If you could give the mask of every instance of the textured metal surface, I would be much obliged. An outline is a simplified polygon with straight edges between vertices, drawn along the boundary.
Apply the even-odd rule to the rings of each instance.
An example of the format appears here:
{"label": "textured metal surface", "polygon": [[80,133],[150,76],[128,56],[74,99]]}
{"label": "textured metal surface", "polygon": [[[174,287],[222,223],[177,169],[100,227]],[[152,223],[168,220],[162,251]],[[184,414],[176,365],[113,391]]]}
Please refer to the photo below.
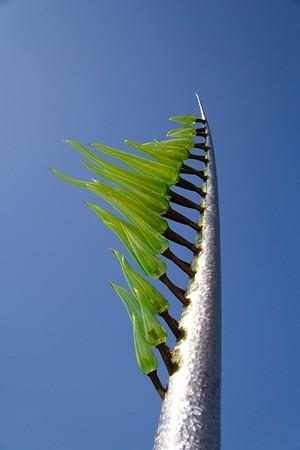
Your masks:
{"label": "textured metal surface", "polygon": [[[183,312],[180,324],[187,332],[186,338],[177,345],[176,350],[180,352],[182,363],[181,367],[169,380],[168,392],[162,406],[162,410],[153,450],[220,450],[220,405],[221,361],[221,313],[220,252],[218,199],[216,171],[210,131],[206,141],[210,147],[209,154],[206,207],[203,219],[204,226],[202,239],[198,235],[198,242],[202,250],[194,262],[194,267],[197,272],[193,281],[189,284],[188,293],[191,303]],[[202,117],[204,112],[199,104]]]}

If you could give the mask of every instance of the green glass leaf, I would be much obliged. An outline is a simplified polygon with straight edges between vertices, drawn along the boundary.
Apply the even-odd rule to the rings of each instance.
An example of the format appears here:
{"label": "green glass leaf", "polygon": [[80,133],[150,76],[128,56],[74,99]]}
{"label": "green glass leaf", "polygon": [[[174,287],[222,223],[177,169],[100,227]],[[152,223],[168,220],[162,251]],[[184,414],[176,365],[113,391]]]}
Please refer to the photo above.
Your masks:
{"label": "green glass leaf", "polygon": [[128,314],[131,322],[134,314],[141,324],[143,324],[142,314],[141,311],[139,302],[134,296],[131,292],[128,291],[120,285],[116,283],[109,281],[109,283],[121,300]]}
{"label": "green glass leaf", "polygon": [[143,234],[147,234],[149,241],[157,240],[160,244],[159,248],[161,253],[168,248],[168,240],[160,235],[168,228],[168,222],[160,215],[144,206],[144,204],[135,199],[129,194],[122,192],[118,189],[107,185],[97,180],[93,180],[92,182],[86,182],[67,177],[55,169],[51,170],[62,180],[70,184],[87,189],[99,196],[127,217],[132,222],[141,229],[143,230]]}
{"label": "green glass leaf", "polygon": [[176,149],[183,151],[189,150],[194,147],[193,139],[192,137],[188,138],[173,138],[172,136],[172,139],[163,140],[159,141],[155,141],[150,144],[157,146],[158,146],[162,149],[170,148],[174,151]]}
{"label": "green glass leaf", "polygon": [[133,336],[136,355],[137,360],[140,370],[146,375],[155,370],[157,370],[157,361],[153,353],[149,344],[146,340],[144,334],[143,319],[138,300],[129,292],[121,286],[115,283],[109,282],[115,291],[122,301],[131,320],[133,328]]}
{"label": "green glass leaf", "polygon": [[188,155],[187,151],[184,155],[182,152],[178,152],[166,149],[162,151],[156,146],[151,147],[147,146],[145,147],[144,145],[128,139],[125,139],[124,142],[127,145],[149,155],[158,161],[169,165],[180,164],[184,161]]}
{"label": "green glass leaf", "polygon": [[87,186],[88,182],[79,180],[72,178],[69,177],[63,174],[59,171],[57,169],[53,168],[50,167],[50,170],[60,179],[69,184],[74,185],[78,187],[87,188]]}
{"label": "green glass leaf", "polygon": [[140,370],[147,375],[153,371],[157,370],[158,366],[157,361],[152,351],[150,346],[144,337],[142,328],[139,322],[134,315],[132,320],[133,326],[133,335],[136,357]]}
{"label": "green glass leaf", "polygon": [[55,169],[52,169],[53,173],[67,183],[89,190],[102,198],[127,217],[137,228],[136,233],[138,229],[143,230],[141,234],[146,242],[152,249],[154,252],[161,253],[167,249],[169,244],[167,239],[160,234],[166,230],[168,226],[167,220],[158,214],[145,207],[142,203],[138,201],[128,194],[120,191],[119,189],[109,186],[97,180],[93,180],[92,182],[86,182],[67,177]]}
{"label": "green glass leaf", "polygon": [[[181,142],[181,144],[177,143],[173,146],[173,139],[166,141],[156,141],[140,144],[132,143],[133,141],[130,141],[132,144],[130,144],[132,147],[137,148],[146,153],[150,152],[155,155],[159,154],[164,155],[169,158],[174,158],[179,159],[177,160],[181,162],[189,157],[189,149],[193,146],[192,142],[191,144]],[[178,141],[178,139],[175,140]]]}
{"label": "green glass leaf", "polygon": [[105,225],[117,234],[129,252],[139,265],[146,275],[154,278],[158,278],[166,272],[166,265],[156,254],[159,250],[153,250],[153,246],[160,247],[161,244],[157,241],[149,243],[149,237],[144,234],[133,225],[123,220],[94,204],[87,202],[88,206],[99,216]]}
{"label": "green glass leaf", "polygon": [[172,116],[168,119],[171,121],[172,121],[183,124],[184,125],[187,127],[192,127],[196,122],[196,116],[188,114],[189,115],[178,115]]}
{"label": "green glass leaf", "polygon": [[188,127],[186,128],[180,128],[168,131],[167,136],[170,137],[180,138],[181,137],[195,137],[196,135],[196,130],[193,128]]}
{"label": "green glass leaf", "polygon": [[160,196],[155,193],[149,191],[142,188],[138,190],[132,188],[128,186],[122,186],[124,191],[132,197],[137,199],[144,205],[148,208],[160,214],[166,213],[169,207],[170,197],[168,196]]}
{"label": "green glass leaf", "polygon": [[83,164],[91,171],[96,174],[102,177],[119,184],[123,186],[128,186],[138,190],[138,189],[145,190],[150,193],[154,192],[155,194],[163,196],[167,195],[168,189],[167,184],[162,182],[155,178],[144,174],[141,174],[137,172],[133,172],[123,168],[119,167],[100,158],[98,158],[97,168],[84,159]]}
{"label": "green glass leaf", "polygon": [[[97,156],[93,153],[77,142],[73,140],[65,140],[65,142],[89,159],[95,164],[101,168],[109,172],[115,176],[121,176],[126,179],[135,180],[135,184],[145,184],[149,189],[153,190],[158,193],[163,195],[167,193],[168,189],[167,185],[161,178],[157,178],[149,169],[149,174],[140,174],[136,172],[132,172],[121,168],[113,164],[108,162]],[[94,166],[88,165],[84,162],[88,168],[92,167]],[[133,156],[132,154],[127,156]],[[141,159],[145,161],[142,157]]]}
{"label": "green glass leaf", "polygon": [[144,333],[146,341],[151,345],[156,347],[160,344],[165,343],[167,339],[167,334],[165,330],[161,324],[149,310],[149,309],[144,307],[144,305],[140,303],[141,311],[142,311],[143,323]]}
{"label": "green glass leaf", "polygon": [[139,239],[144,247],[147,247],[155,253],[161,253],[165,251],[168,247],[168,240],[155,231],[149,227],[141,220],[137,217],[134,217],[135,223],[134,224],[127,222],[111,213],[97,206],[87,202],[88,206],[92,205],[95,212],[100,215],[105,224],[115,231],[119,233],[125,233],[127,237]]}
{"label": "green glass leaf", "polygon": [[97,164],[101,164],[101,159],[92,152],[82,145],[76,141],[67,139],[68,140],[64,140],[65,143],[69,145],[75,149],[84,156],[92,161],[97,165]]}
{"label": "green glass leaf", "polygon": [[[150,228],[161,234],[168,228],[168,224],[167,220],[157,213],[147,208],[143,204],[126,193],[112,187],[104,185],[103,189],[103,183],[95,181],[95,182],[89,185],[89,189],[99,195],[128,218],[132,222],[138,226],[142,226],[143,230]],[[149,230],[150,234],[151,230]],[[166,243],[164,245],[165,248]]]}
{"label": "green glass leaf", "polygon": [[116,256],[120,264],[125,278],[128,284],[135,296],[144,307],[148,307],[152,314],[159,314],[167,310],[169,306],[168,302],[162,294],[144,278],[130,266],[128,262],[123,254],[117,250],[113,250],[114,255]]}
{"label": "green glass leaf", "polygon": [[147,160],[139,156],[130,154],[110,147],[102,144],[94,143],[90,145],[106,154],[115,158],[136,169],[147,174],[155,177],[171,186],[177,183],[179,176],[180,164],[173,164],[172,166],[154,161]]}

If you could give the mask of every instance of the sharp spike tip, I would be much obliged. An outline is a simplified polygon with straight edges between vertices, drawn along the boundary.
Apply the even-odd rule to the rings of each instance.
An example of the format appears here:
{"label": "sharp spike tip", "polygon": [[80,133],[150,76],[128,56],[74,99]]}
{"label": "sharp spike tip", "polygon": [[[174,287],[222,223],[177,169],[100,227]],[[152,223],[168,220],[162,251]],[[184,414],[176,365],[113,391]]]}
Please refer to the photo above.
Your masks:
{"label": "sharp spike tip", "polygon": [[206,120],[206,119],[203,108],[201,103],[200,98],[197,92],[195,92],[195,94],[198,104],[200,112],[200,119]]}

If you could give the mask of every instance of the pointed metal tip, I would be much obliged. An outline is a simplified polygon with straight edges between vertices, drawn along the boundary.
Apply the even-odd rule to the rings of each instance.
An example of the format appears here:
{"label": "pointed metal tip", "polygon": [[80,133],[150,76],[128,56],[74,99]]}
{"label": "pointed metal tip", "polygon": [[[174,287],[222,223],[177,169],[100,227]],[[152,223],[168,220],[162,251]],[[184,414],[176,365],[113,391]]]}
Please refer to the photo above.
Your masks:
{"label": "pointed metal tip", "polygon": [[199,96],[197,92],[195,92],[195,94],[198,104],[200,112],[200,119],[206,120],[206,118],[204,112]]}

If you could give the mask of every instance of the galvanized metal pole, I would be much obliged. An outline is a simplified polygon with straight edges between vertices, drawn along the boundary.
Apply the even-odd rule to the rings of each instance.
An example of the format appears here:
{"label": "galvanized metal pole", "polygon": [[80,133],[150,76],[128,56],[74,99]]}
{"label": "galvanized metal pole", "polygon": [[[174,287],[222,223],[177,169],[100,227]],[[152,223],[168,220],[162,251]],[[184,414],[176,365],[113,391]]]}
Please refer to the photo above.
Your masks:
{"label": "galvanized metal pole", "polygon": [[[189,306],[184,309],[180,324],[187,332],[186,337],[175,347],[183,361],[180,368],[169,380],[168,392],[163,403],[159,424],[154,445],[154,450],[220,450],[220,408],[221,386],[221,284],[220,261],[220,241],[217,179],[213,146],[210,130],[207,123],[208,136],[205,141],[209,147],[208,153],[206,209],[203,218],[203,231],[202,236],[198,236],[198,244],[203,248],[194,261],[195,277],[188,286],[187,295],[191,302]],[[206,119],[200,102],[198,97],[201,118]]]}

